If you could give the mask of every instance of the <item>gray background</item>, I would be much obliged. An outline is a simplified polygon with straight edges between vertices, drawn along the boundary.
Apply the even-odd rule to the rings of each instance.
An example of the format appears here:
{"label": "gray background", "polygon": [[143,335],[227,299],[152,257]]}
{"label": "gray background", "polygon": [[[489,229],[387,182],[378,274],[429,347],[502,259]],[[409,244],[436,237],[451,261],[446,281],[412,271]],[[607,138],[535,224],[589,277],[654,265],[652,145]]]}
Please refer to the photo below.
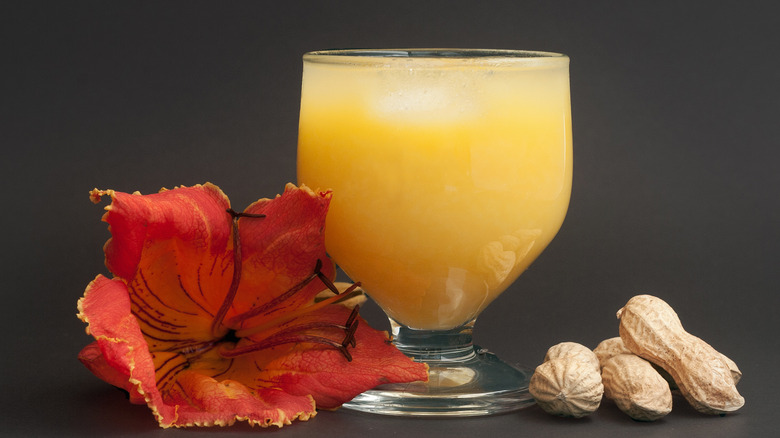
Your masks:
{"label": "gray background", "polygon": [[[525,275],[483,314],[477,324],[477,341],[509,361],[536,366],[549,346],[567,339],[591,346],[617,334],[616,310],[636,293],[650,293],[666,299],[677,311],[687,329],[737,361],[745,375],[739,387],[748,402],[738,413],[719,418],[699,415],[678,398],[672,415],[652,424],[635,423],[606,401],[595,415],[579,420],[555,418],[534,407],[517,413],[485,418],[418,420],[380,417],[344,411],[322,412],[311,421],[268,433],[310,437],[393,436],[556,436],[564,433],[576,436],[766,436],[776,428],[778,343],[778,193],[778,88],[776,15],[769,2],[642,1],[406,1],[378,3],[364,0],[336,2],[4,2],[0,8],[1,55],[0,116],[3,242],[0,284],[4,307],[1,318],[0,434],[36,436],[215,436],[253,433],[246,425],[216,430],[161,431],[146,407],[127,404],[121,393],[94,378],[76,361],[76,353],[90,341],[76,315],[76,302],[93,276],[105,272],[101,247],[108,236],[100,207],[90,204],[86,193],[94,187],[149,193],[168,187],[212,181],[222,187],[238,210],[260,197],[273,196],[295,177],[295,156],[302,53],[310,50],[347,47],[488,47],[558,51],[570,55],[575,154],[574,188],[570,210],[560,234]],[[375,307],[364,314],[378,328],[386,324]]]}

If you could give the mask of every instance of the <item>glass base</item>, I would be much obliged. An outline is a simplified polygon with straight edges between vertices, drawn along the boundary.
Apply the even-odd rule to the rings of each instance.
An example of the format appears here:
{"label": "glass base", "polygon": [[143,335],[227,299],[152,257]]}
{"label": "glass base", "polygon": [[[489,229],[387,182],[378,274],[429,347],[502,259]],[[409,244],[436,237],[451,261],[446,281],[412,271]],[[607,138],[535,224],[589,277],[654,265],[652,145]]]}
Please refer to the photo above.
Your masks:
{"label": "glass base", "polygon": [[379,414],[403,416],[480,416],[510,412],[530,406],[535,402],[527,389],[533,370],[520,368],[503,362],[495,355],[471,343],[471,331],[474,321],[457,329],[446,331],[418,331],[401,326],[391,320],[394,336],[394,344],[403,352],[415,360],[429,364],[429,382],[420,382],[381,385],[359,395],[342,407],[349,409]]}

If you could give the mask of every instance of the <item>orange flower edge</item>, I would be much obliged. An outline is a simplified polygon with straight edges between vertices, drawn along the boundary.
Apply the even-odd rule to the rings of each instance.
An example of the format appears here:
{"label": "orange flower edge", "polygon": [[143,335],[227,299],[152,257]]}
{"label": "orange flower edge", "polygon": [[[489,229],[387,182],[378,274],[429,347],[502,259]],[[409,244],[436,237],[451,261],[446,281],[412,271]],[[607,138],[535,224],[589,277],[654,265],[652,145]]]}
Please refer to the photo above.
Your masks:
{"label": "orange flower edge", "polygon": [[112,279],[99,275],[89,284],[78,304],[79,317],[88,324],[87,331],[97,340],[83,349],[78,358],[98,377],[129,392],[131,403],[147,403],[162,427],[229,425],[239,420],[263,426],[281,426],[316,416],[316,407],[335,408],[360,393],[381,383],[406,382],[427,379],[427,366],[409,360],[390,344],[386,333],[373,330],[358,315],[356,309],[330,304],[338,298],[315,304],[314,297],[326,287],[333,289],[334,266],[325,253],[323,234],[330,193],[319,193],[289,184],[282,195],[258,201],[237,214],[219,188],[209,183],[192,187],[182,187],[147,196],[95,189],[89,194],[94,203],[107,194],[112,200],[104,217],[113,236],[105,245],[106,265],[116,277]]}

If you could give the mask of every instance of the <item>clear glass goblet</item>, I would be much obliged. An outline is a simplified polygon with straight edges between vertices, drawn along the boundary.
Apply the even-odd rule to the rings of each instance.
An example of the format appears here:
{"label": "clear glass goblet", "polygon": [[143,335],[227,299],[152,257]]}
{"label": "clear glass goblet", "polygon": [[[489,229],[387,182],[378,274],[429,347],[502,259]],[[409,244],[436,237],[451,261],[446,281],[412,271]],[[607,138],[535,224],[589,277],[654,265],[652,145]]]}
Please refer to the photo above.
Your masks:
{"label": "clear glass goblet", "polygon": [[462,49],[399,49],[395,50],[334,50],[305,53],[304,58],[298,151],[298,181],[314,189],[334,190],[325,230],[326,247],[336,262],[389,315],[394,343],[404,354],[429,365],[429,381],[402,385],[384,385],[358,396],[344,407],[365,411],[397,415],[483,415],[516,410],[534,402],[527,389],[531,371],[510,365],[471,343],[475,318],[519,276],[553,239],[565,218],[571,192],[572,152],[568,57],[556,53],[504,50]]}

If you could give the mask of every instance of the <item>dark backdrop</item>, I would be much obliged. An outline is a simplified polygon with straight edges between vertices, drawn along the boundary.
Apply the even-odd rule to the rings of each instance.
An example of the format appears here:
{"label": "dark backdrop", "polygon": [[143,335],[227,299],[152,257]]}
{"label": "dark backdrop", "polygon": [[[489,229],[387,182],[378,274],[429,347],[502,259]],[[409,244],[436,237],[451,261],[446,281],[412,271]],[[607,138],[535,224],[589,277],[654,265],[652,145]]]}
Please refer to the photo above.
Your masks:
{"label": "dark backdrop", "polygon": [[[345,411],[321,412],[317,418],[279,431],[289,436],[458,436],[488,433],[517,436],[560,435],[763,436],[775,428],[778,350],[778,200],[778,90],[776,13],[770,2],[650,1],[400,1],[383,3],[365,1],[187,2],[4,2],[0,8],[1,41],[0,118],[3,238],[0,289],[4,310],[1,317],[0,433],[31,436],[232,434],[250,431],[244,425],[222,430],[160,431],[146,407],[129,405],[119,392],[91,376],[75,359],[80,348],[90,341],[76,315],[76,303],[88,281],[104,270],[101,246],[108,236],[100,207],[91,204],[86,193],[94,187],[149,193],[168,187],[212,181],[220,186],[239,209],[260,197],[273,196],[295,177],[295,156],[302,53],[310,50],[347,47],[474,47],[534,49],[570,54],[575,154],[574,188],[570,211],[559,235],[527,273],[480,317],[476,340],[510,361],[535,367],[549,346],[569,339],[594,347],[600,340],[617,335],[616,311],[635,293],[650,293],[664,298],[677,310],[687,328],[735,360],[746,375],[739,387],[748,402],[738,413],[721,418],[699,415],[678,398],[673,413],[661,421],[647,425],[631,421],[607,401],[594,416],[580,420],[554,418],[535,407],[516,413],[488,418],[419,420],[378,417]],[[368,308],[365,316],[378,328],[386,325],[376,308]]]}

